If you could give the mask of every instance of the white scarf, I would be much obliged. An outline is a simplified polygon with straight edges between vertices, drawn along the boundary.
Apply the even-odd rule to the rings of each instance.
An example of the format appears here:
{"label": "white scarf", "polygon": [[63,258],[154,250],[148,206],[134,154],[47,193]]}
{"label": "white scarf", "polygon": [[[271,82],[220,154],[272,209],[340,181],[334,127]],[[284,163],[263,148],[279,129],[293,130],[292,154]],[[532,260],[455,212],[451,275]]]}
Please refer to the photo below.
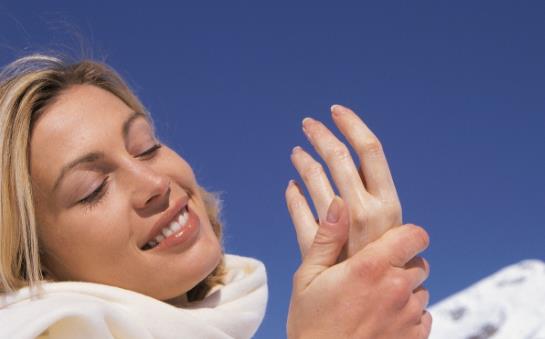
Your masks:
{"label": "white scarf", "polygon": [[232,255],[224,255],[227,272],[224,285],[214,290],[202,301],[191,303],[186,307],[180,308],[136,292],[106,285],[80,282],[59,282],[43,284],[43,295],[32,298],[27,287],[13,293],[0,295],[0,338],[48,338],[52,339],[79,338],[125,338],[129,339],[168,338],[249,338],[254,335],[264,316],[268,295],[265,266],[260,262],[254,259]]}

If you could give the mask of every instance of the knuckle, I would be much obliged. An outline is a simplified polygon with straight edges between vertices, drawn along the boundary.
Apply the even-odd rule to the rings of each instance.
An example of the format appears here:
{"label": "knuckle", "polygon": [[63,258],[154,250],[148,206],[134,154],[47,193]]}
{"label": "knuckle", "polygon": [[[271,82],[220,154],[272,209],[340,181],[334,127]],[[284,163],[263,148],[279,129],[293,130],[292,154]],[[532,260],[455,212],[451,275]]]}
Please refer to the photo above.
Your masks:
{"label": "knuckle", "polygon": [[299,198],[295,197],[291,197],[287,202],[289,212],[290,211],[295,211],[303,206],[303,202]]}
{"label": "knuckle", "polygon": [[361,147],[363,151],[366,156],[374,157],[378,157],[383,155],[383,150],[382,145],[379,140],[375,137],[370,137],[365,140],[362,143]]}
{"label": "knuckle", "polygon": [[399,275],[399,274],[394,276],[389,279],[389,286],[393,294],[393,295],[404,296],[408,294],[410,290],[410,285],[409,280],[402,275]]}
{"label": "knuckle", "polygon": [[339,161],[344,161],[350,159],[350,153],[347,147],[343,144],[333,146],[330,150],[329,149],[326,155],[328,161],[334,162]]}
{"label": "knuckle", "polygon": [[351,214],[350,212],[352,222],[356,226],[360,226],[367,224],[369,217],[368,213],[362,209],[361,208],[358,208],[351,210]]}
{"label": "knuckle", "polygon": [[310,180],[314,178],[322,176],[324,172],[323,168],[321,164],[316,162],[314,162],[310,164],[303,170],[303,176],[304,180]]}
{"label": "knuckle", "polygon": [[316,234],[313,242],[317,245],[327,245],[333,242],[334,240],[329,234],[325,234],[325,233],[321,227],[318,232]]}
{"label": "knuckle", "polygon": [[293,188],[288,187],[286,190],[285,194],[286,204],[289,211],[294,211],[299,208],[303,207],[303,201],[297,192],[296,193],[297,188]]}
{"label": "knuckle", "polygon": [[313,243],[320,246],[329,245],[335,244],[345,240],[345,235],[340,232],[336,232],[330,228],[322,225],[317,232],[314,238]]}
{"label": "knuckle", "polygon": [[393,305],[397,308],[402,308],[406,305],[410,298],[411,294],[411,287],[410,283],[408,279],[401,275],[396,275],[388,279],[388,284],[387,288],[389,291],[389,295],[391,296]]}

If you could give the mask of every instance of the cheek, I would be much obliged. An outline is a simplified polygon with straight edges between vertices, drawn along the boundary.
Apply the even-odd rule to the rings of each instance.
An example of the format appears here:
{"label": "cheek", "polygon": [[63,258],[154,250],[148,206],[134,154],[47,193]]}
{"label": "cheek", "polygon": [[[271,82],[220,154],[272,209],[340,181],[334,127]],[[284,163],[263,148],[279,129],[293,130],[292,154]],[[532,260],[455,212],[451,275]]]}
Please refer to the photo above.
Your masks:
{"label": "cheek", "polygon": [[166,146],[165,153],[166,153],[161,164],[162,169],[179,184],[183,186],[189,187],[196,188],[197,185],[194,173],[191,167],[182,157],[172,150]]}
{"label": "cheek", "polygon": [[71,260],[71,257],[80,258],[99,258],[105,255],[110,257],[113,253],[127,249],[131,233],[128,219],[123,216],[121,206],[117,206],[114,201],[108,201],[103,205],[95,206],[93,210],[84,210],[78,207],[59,217],[55,223],[49,225],[48,230],[43,235],[44,244],[47,249],[61,258]]}

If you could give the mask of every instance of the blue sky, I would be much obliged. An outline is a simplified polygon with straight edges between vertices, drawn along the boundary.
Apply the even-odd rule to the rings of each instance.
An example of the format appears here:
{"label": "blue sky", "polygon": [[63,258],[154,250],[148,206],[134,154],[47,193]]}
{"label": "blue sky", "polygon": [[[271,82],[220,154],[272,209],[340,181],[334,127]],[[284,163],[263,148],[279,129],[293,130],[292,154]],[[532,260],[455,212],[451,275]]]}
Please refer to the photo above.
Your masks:
{"label": "blue sky", "polygon": [[267,315],[256,338],[283,338],[292,274],[300,262],[294,232],[282,197],[289,178],[298,178],[288,159],[292,146],[309,147],[300,129],[300,120],[308,115],[331,124],[328,107],[337,102],[354,108],[383,141],[404,209],[404,220],[426,226],[433,242],[426,254],[433,270],[427,285],[435,302],[506,265],[528,258],[545,259],[545,19],[545,4],[537,1],[419,1],[271,3],[243,2],[148,2],[139,6],[133,2],[67,1],[36,2],[31,6],[23,1],[5,1],[0,4],[0,62],[4,64],[26,52],[48,48],[79,49],[76,30],[95,57],[104,58],[126,78],[154,116],[160,136],[191,163],[201,183],[209,189],[223,192],[227,251],[259,258],[267,265],[271,289]]}

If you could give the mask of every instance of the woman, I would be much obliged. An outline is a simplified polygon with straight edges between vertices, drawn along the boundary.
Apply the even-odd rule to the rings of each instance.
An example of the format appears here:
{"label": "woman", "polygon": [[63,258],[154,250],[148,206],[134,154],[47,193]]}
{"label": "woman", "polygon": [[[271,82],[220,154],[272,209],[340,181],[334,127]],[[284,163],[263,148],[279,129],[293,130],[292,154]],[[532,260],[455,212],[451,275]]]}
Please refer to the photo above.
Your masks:
{"label": "woman", "polygon": [[[1,283],[0,336],[27,338],[119,337],[124,338],[251,338],[263,318],[267,296],[265,269],[259,260],[223,254],[217,199],[198,185],[190,166],[180,156],[157,139],[149,113],[119,76],[105,65],[90,61],[71,63],[51,56],[33,55],[15,61],[4,69],[0,84],[1,171],[0,210],[0,277]],[[336,105],[333,117],[358,153],[363,150],[363,181],[345,148],[321,123],[308,118],[304,123],[304,131],[328,165],[343,199],[336,197],[326,177],[309,155],[297,147],[291,156],[314,200],[321,222],[318,226],[305,200],[293,182],[288,185],[286,196],[304,260],[294,277],[294,286],[287,326],[289,337],[387,337],[422,338],[428,335],[431,319],[425,311],[428,295],[421,285],[429,273],[426,262],[416,255],[427,247],[427,233],[415,226],[393,227],[401,225],[401,212],[391,177],[378,143],[367,143],[373,135],[353,112]]]}

